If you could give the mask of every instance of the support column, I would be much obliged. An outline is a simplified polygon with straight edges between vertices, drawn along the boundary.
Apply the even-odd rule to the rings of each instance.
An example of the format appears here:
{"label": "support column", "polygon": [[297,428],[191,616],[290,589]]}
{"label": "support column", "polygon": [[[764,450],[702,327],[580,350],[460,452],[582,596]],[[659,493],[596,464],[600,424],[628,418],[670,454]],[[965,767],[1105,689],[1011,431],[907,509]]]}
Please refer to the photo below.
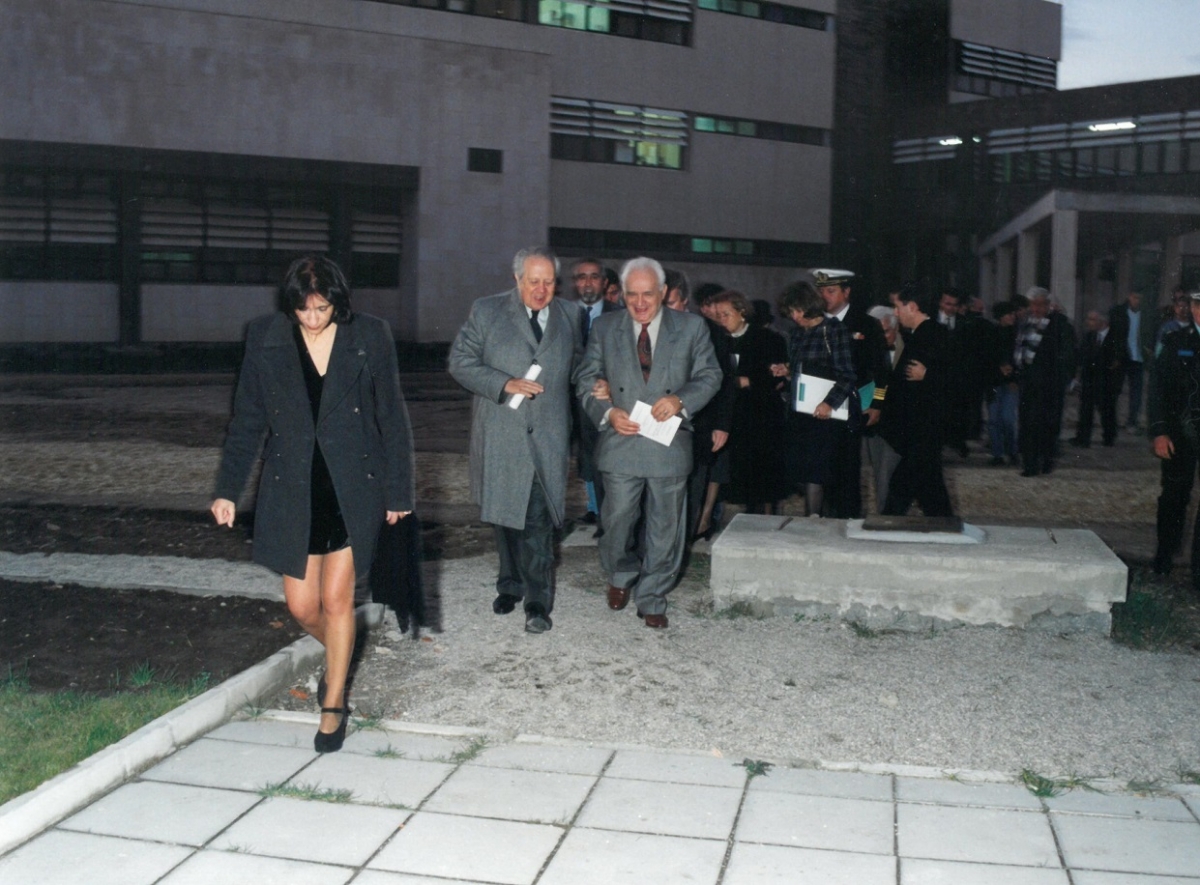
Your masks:
{"label": "support column", "polygon": [[978,291],[988,308],[1004,298],[997,293],[995,286],[996,280],[996,253],[994,251],[986,255],[980,256],[979,267]]}
{"label": "support column", "polygon": [[1122,249],[1118,254],[1113,297],[1113,305],[1121,303],[1132,289],[1133,281],[1134,251],[1130,249]]}
{"label": "support column", "polygon": [[1160,277],[1160,289],[1158,293],[1158,304],[1163,305],[1169,302],[1171,294],[1180,283],[1182,278],[1182,268],[1181,237],[1177,235],[1165,238]]}
{"label": "support column", "polygon": [[1035,229],[1027,229],[1020,232],[1017,239],[1017,290],[1023,293],[1031,287],[1039,284],[1037,277],[1039,238]]}
{"label": "support column", "polygon": [[1051,268],[1050,291],[1068,318],[1073,320],[1080,315],[1081,309],[1078,302],[1076,270],[1078,246],[1078,210],[1056,210],[1051,217]]}
{"label": "support column", "polygon": [[1012,281],[1012,246],[1009,242],[996,246],[995,255],[995,288],[998,300],[1009,300],[1014,293]]}
{"label": "support column", "polygon": [[1082,288],[1080,295],[1081,315],[1086,316],[1086,312],[1092,309],[1101,310],[1098,297],[1100,273],[1104,258],[1095,258],[1086,263]]}

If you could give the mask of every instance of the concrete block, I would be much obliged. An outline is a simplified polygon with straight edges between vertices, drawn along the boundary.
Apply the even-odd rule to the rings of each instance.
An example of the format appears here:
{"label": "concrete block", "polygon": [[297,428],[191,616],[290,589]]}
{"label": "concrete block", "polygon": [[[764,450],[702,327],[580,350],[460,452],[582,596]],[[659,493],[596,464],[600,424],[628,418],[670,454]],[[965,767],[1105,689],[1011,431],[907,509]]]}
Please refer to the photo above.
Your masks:
{"label": "concrete block", "polygon": [[1070,632],[1111,630],[1111,604],[1125,600],[1128,569],[1095,533],[1086,530],[988,526],[966,527],[969,538],[920,535],[910,541],[878,540],[861,531],[859,522],[738,514],[713,545],[710,583],[717,609],[748,603],[757,613],[842,618],[870,628],[921,631],[949,625],[993,625]]}

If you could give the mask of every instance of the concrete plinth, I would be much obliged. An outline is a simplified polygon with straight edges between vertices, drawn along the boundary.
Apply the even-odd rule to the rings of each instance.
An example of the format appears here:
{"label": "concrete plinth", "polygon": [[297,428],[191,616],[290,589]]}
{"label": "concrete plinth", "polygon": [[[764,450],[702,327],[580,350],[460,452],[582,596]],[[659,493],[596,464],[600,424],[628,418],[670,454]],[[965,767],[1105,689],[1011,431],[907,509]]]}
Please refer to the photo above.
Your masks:
{"label": "concrete plinth", "polygon": [[908,543],[870,538],[858,522],[738,514],[712,546],[711,585],[717,609],[746,602],[758,613],[842,618],[875,629],[927,630],[946,625],[973,624],[1070,631],[1110,631],[1112,603],[1125,600],[1128,568],[1091,530],[971,526],[973,537],[922,535]]}

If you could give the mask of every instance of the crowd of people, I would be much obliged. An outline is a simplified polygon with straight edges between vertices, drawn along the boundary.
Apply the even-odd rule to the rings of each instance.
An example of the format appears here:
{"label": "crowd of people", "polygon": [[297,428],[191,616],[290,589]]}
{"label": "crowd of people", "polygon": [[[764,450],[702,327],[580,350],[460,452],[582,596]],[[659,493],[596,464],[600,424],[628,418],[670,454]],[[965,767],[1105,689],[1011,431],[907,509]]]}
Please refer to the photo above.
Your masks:
{"label": "crowd of people", "polygon": [[[608,608],[620,612],[632,602],[645,627],[667,628],[667,595],[677,582],[688,543],[718,531],[723,501],[751,513],[776,514],[784,498],[799,495],[809,517],[862,518],[862,461],[868,462],[880,514],[904,517],[915,503],[926,517],[954,516],[942,470],[944,448],[966,458],[985,432],[993,466],[1018,466],[1025,477],[1051,473],[1059,456],[1065,396],[1077,386],[1081,408],[1072,446],[1088,447],[1097,412],[1104,446],[1116,442],[1118,393],[1129,386],[1128,430],[1139,432],[1144,379],[1150,377],[1148,437],[1163,466],[1155,570],[1166,574],[1179,550],[1200,453],[1200,294],[1177,291],[1165,316],[1150,316],[1136,292],[1106,313],[1090,311],[1081,339],[1044,287],[993,306],[989,320],[981,300],[905,282],[868,310],[851,300],[852,271],[820,268],[783,290],[774,306],[711,282],[692,289],[686,276],[643,256],[626,262],[618,275],[589,257],[571,265],[571,297],[562,297],[561,264],[548,248],[528,248],[514,255],[512,289],[476,301],[449,351],[449,372],[474,397],[470,446],[470,486],[483,520],[494,526],[499,565],[492,611],[503,616],[522,606],[527,633],[552,629],[554,533],[565,524],[569,458],[575,452],[597,538]],[[348,721],[347,678],[355,639],[354,584],[369,572],[373,585],[420,584],[412,435],[399,379],[394,341],[384,321],[352,311],[347,279],[329,258],[308,255],[289,267],[278,313],[252,322],[211,509],[218,524],[231,525],[256,460],[263,463],[255,510],[254,559],[281,574],[288,607],[303,627],[326,647],[326,668],[318,689],[322,716],[313,744],[319,753],[340,749]],[[1200,587],[1200,531],[1193,538],[1193,579]]]}

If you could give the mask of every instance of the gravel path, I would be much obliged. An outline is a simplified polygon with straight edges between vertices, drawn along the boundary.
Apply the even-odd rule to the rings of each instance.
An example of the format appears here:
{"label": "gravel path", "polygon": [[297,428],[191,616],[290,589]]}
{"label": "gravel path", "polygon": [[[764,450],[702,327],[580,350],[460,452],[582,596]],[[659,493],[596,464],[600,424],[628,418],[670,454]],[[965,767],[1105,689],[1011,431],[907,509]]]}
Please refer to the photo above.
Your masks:
{"label": "gravel path", "polygon": [[[672,595],[671,626],[665,633],[644,629],[631,611],[608,612],[599,584],[595,549],[566,548],[561,561],[553,630],[541,636],[527,636],[519,613],[497,618],[490,610],[496,563],[493,555],[430,564],[429,578],[441,583],[448,631],[416,642],[392,629],[369,638],[351,699],[360,715],[597,741],[678,747],[799,764],[817,761],[904,764],[1017,773],[1024,768],[1053,776],[1074,775],[1176,783],[1182,772],[1200,769],[1200,655],[1132,651],[1102,637],[963,627],[931,634],[862,635],[838,622],[715,617],[701,575],[693,574]],[[312,705],[284,693],[268,705],[304,709]]]}

